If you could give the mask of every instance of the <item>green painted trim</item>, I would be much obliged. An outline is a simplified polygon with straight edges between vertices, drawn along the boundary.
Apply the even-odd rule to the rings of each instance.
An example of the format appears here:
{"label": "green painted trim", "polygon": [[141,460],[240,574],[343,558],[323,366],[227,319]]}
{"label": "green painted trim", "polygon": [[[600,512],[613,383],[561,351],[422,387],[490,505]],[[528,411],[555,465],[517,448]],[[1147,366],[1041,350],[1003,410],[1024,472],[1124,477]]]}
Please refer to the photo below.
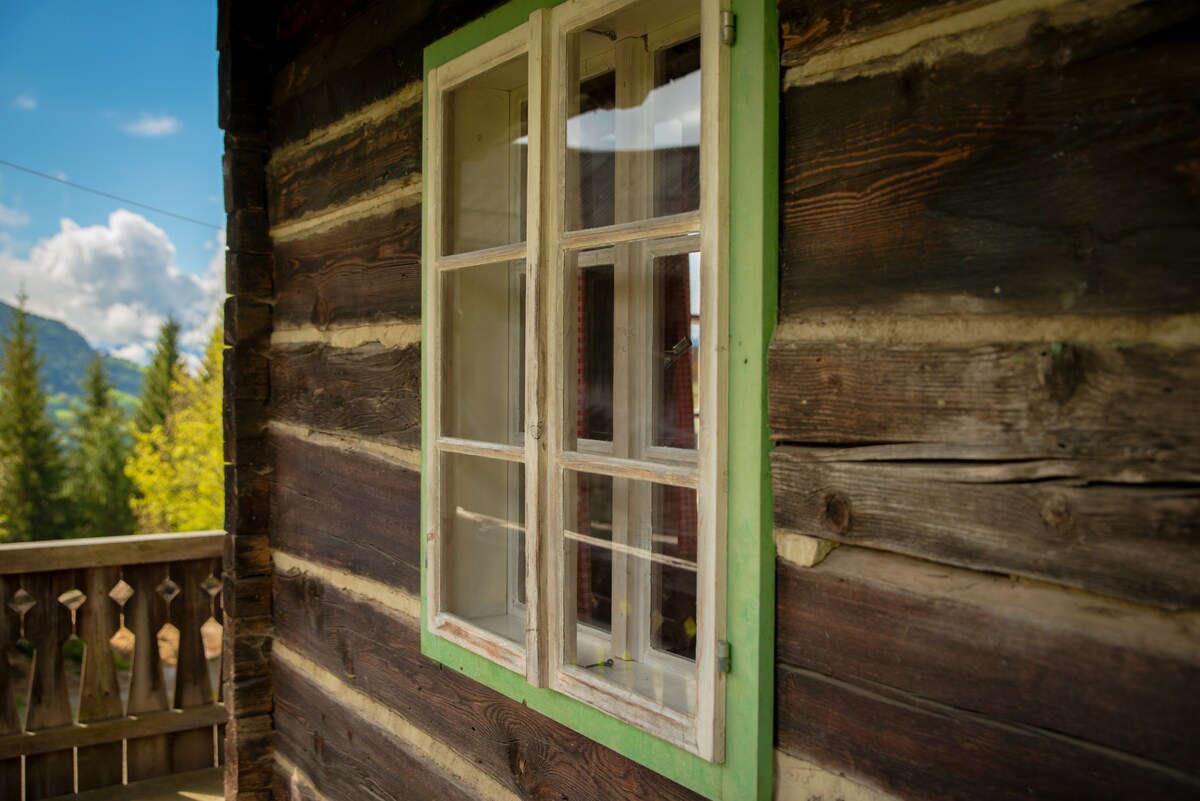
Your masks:
{"label": "green painted trim", "polygon": [[[772,797],[773,753],[775,568],[766,399],[766,353],[776,316],[778,217],[778,135],[779,65],[777,14],[772,0],[732,0],[739,33],[730,53],[730,314],[728,429],[729,438],[727,635],[732,645],[733,668],[727,679],[725,762],[714,765],[587,705],[554,692],[529,686],[523,677],[430,633],[426,627],[425,542],[422,536],[421,648],[424,654],[708,798],[718,801],[769,801]],[[426,48],[423,68],[428,71],[525,22],[535,9],[554,6],[563,0],[514,0]],[[422,406],[421,532],[426,530],[425,455],[430,446],[429,407]],[[432,366],[423,350],[422,397],[427,399]],[[428,148],[423,147],[423,175],[429,175]],[[423,297],[427,294],[431,273],[423,269]],[[423,263],[428,263],[428,243],[423,241]],[[423,342],[430,333],[422,319]]]}
{"label": "green painted trim", "polygon": [[777,315],[780,77],[777,10],[774,0],[732,0],[738,34],[730,58],[730,311],[728,427],[728,554],[727,625],[731,635],[734,668],[728,678],[727,760],[738,767],[724,776],[724,799],[772,799],[775,617],[775,554],[769,454],[771,447],[767,414],[767,352]]}

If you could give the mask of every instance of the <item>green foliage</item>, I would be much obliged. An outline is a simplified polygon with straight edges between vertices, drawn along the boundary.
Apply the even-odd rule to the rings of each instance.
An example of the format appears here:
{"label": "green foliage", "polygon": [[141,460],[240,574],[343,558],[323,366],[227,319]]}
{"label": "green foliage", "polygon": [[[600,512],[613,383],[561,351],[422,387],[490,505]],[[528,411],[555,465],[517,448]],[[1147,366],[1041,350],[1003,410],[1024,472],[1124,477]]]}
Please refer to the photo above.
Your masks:
{"label": "green foliage", "polygon": [[218,326],[207,349],[203,365],[197,375],[190,375],[181,370],[178,379],[170,388],[170,399],[163,421],[137,433],[133,454],[127,463],[126,471],[138,492],[132,503],[141,533],[221,529],[224,516],[224,480],[222,412],[222,329]]}
{"label": "green foliage", "polygon": [[116,403],[115,393],[108,381],[102,359],[97,355],[90,364],[83,388],[83,399],[77,405],[69,428],[75,446],[68,454],[67,492],[72,501],[74,537],[123,535],[133,533],[136,523],[130,504],[134,486],[125,472],[125,464],[133,449],[126,415]]}
{"label": "green foliage", "polygon": [[178,343],[180,324],[171,317],[161,327],[155,352],[151,364],[147,369],[143,379],[138,406],[135,413],[135,424],[139,432],[148,433],[156,426],[165,424],[169,408],[172,383],[178,379],[180,370],[180,353]]}
{"label": "green foliage", "polygon": [[56,429],[47,413],[46,398],[41,379],[42,362],[37,355],[37,337],[31,326],[23,295],[18,308],[11,318],[7,333],[0,337],[0,350],[3,358],[0,364],[0,462],[3,466],[0,488],[0,509],[4,518],[0,523],[0,542],[18,542],[59,538],[66,533],[67,505],[62,489],[64,467]]}

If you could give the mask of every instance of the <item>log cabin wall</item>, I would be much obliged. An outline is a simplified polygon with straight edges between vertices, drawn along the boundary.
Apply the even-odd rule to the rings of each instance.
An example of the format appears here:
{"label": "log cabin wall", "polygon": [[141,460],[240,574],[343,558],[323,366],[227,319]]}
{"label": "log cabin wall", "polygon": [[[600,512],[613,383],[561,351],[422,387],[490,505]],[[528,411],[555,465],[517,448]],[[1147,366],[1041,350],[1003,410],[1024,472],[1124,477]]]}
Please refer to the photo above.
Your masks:
{"label": "log cabin wall", "polygon": [[1200,791],[1200,522],[1200,383],[1200,269],[1200,7],[1193,3],[1111,1],[883,2],[786,0],[780,4],[782,47],[781,259],[779,324],[769,354],[773,481],[778,547],[776,737],[781,773],[803,778],[814,764],[854,780],[864,798],[1195,798]]}
{"label": "log cabin wall", "polygon": [[[1197,511],[1197,348],[1200,47],[1194,5],[1161,2],[785,0],[779,7],[783,49],[780,322],[769,357],[778,574],[776,796],[781,799],[1194,796],[1200,787]],[[689,791],[419,654],[420,157],[423,48],[495,3],[337,1],[256,3],[221,0],[222,98],[229,218],[227,410],[230,471],[225,700],[231,709],[228,780],[232,798],[689,799]]]}

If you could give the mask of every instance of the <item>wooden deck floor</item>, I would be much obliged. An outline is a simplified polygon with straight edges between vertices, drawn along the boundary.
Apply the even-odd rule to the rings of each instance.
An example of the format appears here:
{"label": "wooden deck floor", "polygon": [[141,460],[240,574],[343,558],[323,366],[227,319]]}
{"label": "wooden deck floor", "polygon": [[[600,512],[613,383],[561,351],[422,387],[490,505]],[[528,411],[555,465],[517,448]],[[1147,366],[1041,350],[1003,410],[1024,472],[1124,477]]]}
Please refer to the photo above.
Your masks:
{"label": "wooden deck floor", "polygon": [[223,768],[213,768],[150,780],[68,796],[60,796],[58,801],[151,801],[224,801]]}

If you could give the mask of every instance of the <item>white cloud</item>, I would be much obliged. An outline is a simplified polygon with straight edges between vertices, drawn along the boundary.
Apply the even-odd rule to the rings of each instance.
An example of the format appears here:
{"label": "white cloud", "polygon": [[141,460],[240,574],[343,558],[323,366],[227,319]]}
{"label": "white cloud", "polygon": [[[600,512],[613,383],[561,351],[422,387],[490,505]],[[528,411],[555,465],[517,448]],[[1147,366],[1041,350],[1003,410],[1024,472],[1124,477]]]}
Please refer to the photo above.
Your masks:
{"label": "white cloud", "polygon": [[68,219],[61,220],[59,233],[35,243],[26,259],[15,257],[10,249],[0,250],[0,298],[12,304],[23,286],[31,312],[63,321],[81,333],[96,348],[144,360],[153,349],[160,326],[171,315],[181,323],[181,345],[195,354],[202,352],[217,316],[223,291],[224,235],[218,236],[218,248],[205,275],[199,278],[178,269],[175,247],[165,232],[136,213],[121,209],[111,213],[107,224],[83,227]]}
{"label": "white cloud", "polygon": [[155,116],[144,114],[136,122],[122,124],[121,129],[127,133],[135,136],[152,138],[169,135],[179,132],[182,128],[181,122],[175,117],[167,115]]}
{"label": "white cloud", "polygon": [[11,228],[22,227],[28,225],[30,221],[30,216],[26,212],[0,204],[0,226],[13,227]]}
{"label": "white cloud", "polygon": [[21,94],[14,99],[13,106],[19,109],[27,111],[32,111],[36,109],[38,105],[37,100],[32,96],[28,94]]}

